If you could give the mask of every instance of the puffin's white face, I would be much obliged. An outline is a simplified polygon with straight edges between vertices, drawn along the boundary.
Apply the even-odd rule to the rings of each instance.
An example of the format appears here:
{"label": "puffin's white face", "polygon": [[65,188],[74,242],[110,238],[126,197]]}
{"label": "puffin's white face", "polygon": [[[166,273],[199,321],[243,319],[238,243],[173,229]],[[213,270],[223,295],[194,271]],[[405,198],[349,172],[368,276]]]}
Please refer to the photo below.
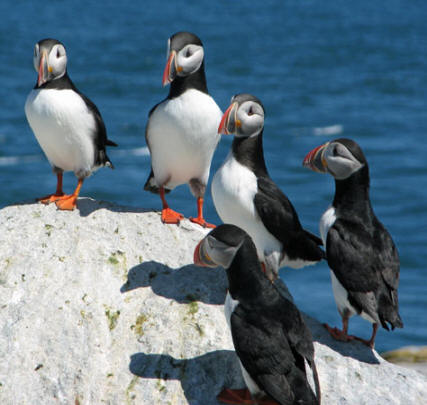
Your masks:
{"label": "puffin's white face", "polygon": [[329,172],[335,179],[340,180],[346,179],[359,170],[366,164],[358,160],[351,151],[342,143],[338,141],[331,141],[314,149],[308,153],[303,162],[304,166],[318,172],[324,173]]}
{"label": "puffin's white face", "polygon": [[182,77],[188,76],[196,72],[201,67],[204,56],[204,51],[202,45],[191,44],[185,45],[180,51],[171,50],[171,41],[169,38],[167,48],[167,61],[163,76],[162,82],[163,86],[172,82],[177,76]]}
{"label": "puffin's white face", "polygon": [[264,125],[264,112],[262,107],[257,103],[253,101],[246,101],[239,106],[236,113],[236,130],[235,135],[238,136],[248,137],[258,135],[262,129]]}
{"label": "puffin's white face", "polygon": [[338,142],[330,142],[326,147],[323,152],[323,158],[326,163],[328,171],[337,179],[341,180],[347,178],[357,171],[362,167],[363,167],[363,163],[359,162],[353,154],[342,144]]}
{"label": "puffin's white face", "polygon": [[197,265],[207,267],[214,267],[221,266],[224,268],[228,268],[233,260],[241,244],[237,246],[231,246],[217,239],[211,235],[207,235],[196,247],[194,253],[194,263]]}
{"label": "puffin's white face", "polygon": [[193,44],[187,45],[177,53],[176,62],[177,76],[186,76],[195,73],[200,67],[203,61],[204,55],[204,51],[202,46]]}
{"label": "puffin's white face", "polygon": [[63,45],[59,43],[47,47],[42,45],[40,46],[38,42],[34,48],[33,64],[35,69],[38,73],[38,86],[49,81],[62,77],[66,73],[67,57],[65,49]]}
{"label": "puffin's white face", "polygon": [[237,137],[249,137],[258,135],[264,127],[264,111],[261,105],[257,102],[253,100],[248,100],[244,101],[239,104],[240,95],[232,97],[231,104],[225,112],[221,120],[218,130],[219,133],[229,134],[233,134]]}

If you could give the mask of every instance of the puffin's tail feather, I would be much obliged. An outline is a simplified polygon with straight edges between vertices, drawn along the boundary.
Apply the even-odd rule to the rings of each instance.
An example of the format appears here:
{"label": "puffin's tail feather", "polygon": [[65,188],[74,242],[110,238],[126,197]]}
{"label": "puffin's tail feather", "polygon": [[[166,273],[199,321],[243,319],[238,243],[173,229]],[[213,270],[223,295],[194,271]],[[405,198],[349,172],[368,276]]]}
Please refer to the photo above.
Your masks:
{"label": "puffin's tail feather", "polygon": [[[150,173],[144,186],[144,190],[147,191],[151,192],[155,194],[159,194],[159,186],[158,186],[154,176],[153,170],[151,169]],[[166,194],[170,192],[170,190],[166,188],[164,188],[164,190]]]}
{"label": "puffin's tail feather", "polygon": [[381,324],[386,330],[390,330],[387,324],[390,324],[392,331],[396,328],[403,328],[403,322],[398,311],[398,301],[397,290],[393,290],[391,291],[385,291],[379,295],[378,302],[378,314]]}

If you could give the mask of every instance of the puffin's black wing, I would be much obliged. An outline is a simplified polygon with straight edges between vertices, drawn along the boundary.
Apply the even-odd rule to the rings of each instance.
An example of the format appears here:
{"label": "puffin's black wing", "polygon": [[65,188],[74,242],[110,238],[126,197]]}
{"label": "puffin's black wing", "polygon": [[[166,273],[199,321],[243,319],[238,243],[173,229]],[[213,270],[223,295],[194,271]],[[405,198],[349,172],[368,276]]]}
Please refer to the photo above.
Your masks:
{"label": "puffin's black wing", "polygon": [[238,306],[231,316],[231,329],[235,350],[243,366],[258,386],[280,404],[294,404],[296,399],[305,399],[307,404],[317,404],[314,394],[308,384],[304,370],[300,368],[304,363],[303,358],[290,346],[288,338],[280,323],[265,317],[257,311],[246,311]]}
{"label": "puffin's black wing", "polygon": [[283,245],[286,253],[290,259],[302,259],[310,261],[318,261],[325,257],[323,250],[318,246],[323,244],[321,239],[302,228],[297,213],[292,204],[286,196],[269,177],[258,177],[257,185],[258,189],[254,199],[255,208],[264,225],[270,233],[278,239]]}
{"label": "puffin's black wing", "polygon": [[379,319],[386,329],[385,321],[390,322],[393,328],[403,326],[398,314],[397,291],[399,275],[399,260],[396,248],[390,236],[383,226],[376,220],[376,226],[372,226],[351,220],[337,219],[328,232],[326,246],[328,263],[338,280],[348,292],[350,302],[356,309],[365,311],[374,319]]}
{"label": "puffin's black wing", "polygon": [[96,158],[96,163],[104,165],[108,162],[109,166],[113,168],[113,166],[106,153],[106,146],[118,146],[116,143],[108,139],[107,136],[105,124],[99,111],[95,104],[87,97],[81,93],[80,94],[84,100],[88,108],[94,116],[96,125],[95,138],[94,138],[96,146],[97,155]]}

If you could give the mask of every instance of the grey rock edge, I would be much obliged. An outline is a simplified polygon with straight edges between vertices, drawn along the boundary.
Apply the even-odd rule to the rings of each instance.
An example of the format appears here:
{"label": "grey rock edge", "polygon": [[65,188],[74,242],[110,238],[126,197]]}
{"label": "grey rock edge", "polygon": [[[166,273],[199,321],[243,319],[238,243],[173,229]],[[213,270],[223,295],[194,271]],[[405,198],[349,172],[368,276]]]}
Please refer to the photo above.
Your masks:
{"label": "grey rock edge", "polygon": [[[44,206],[33,202],[2,208],[0,215],[0,404],[25,404],[174,404],[209,405],[218,404],[215,397],[224,386],[238,388],[244,386],[223,312],[226,282],[223,269],[203,269],[191,265],[194,247],[206,232],[185,219],[180,226],[162,225],[159,212],[152,212],[81,198],[74,212],[60,212],[54,205]],[[315,339],[316,361],[320,377],[323,404],[425,404],[427,396],[427,378],[417,372],[388,363],[375,352],[357,342],[345,344],[332,340],[317,320],[306,317]]]}

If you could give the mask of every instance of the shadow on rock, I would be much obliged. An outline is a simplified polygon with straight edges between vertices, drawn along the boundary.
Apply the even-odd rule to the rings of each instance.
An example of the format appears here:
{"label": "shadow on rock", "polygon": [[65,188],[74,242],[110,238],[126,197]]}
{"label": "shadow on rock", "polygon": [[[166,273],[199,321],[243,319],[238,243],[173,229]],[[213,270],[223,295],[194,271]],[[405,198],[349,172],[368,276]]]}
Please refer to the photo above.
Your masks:
{"label": "shadow on rock", "polygon": [[378,364],[380,363],[373,350],[362,343],[357,341],[347,342],[341,342],[332,338],[329,333],[320,322],[304,314],[303,314],[305,322],[306,322],[312,333],[314,341],[316,341],[326,346],[343,356],[353,358],[361,362],[372,364]]}
{"label": "shadow on rock", "polygon": [[80,216],[85,217],[89,216],[94,212],[100,209],[106,209],[113,212],[126,213],[136,213],[155,212],[155,209],[146,209],[135,207],[127,207],[121,206],[111,203],[107,201],[100,200],[96,200],[86,197],[80,197],[77,202],[77,208],[80,212]]}
{"label": "shadow on rock", "polygon": [[188,265],[177,269],[173,269],[161,263],[153,261],[148,261],[129,269],[127,282],[119,289],[122,293],[143,287],[150,287],[154,293],[160,296],[177,301],[179,303],[187,303],[193,301],[199,301],[208,304],[222,305],[225,300],[227,284],[225,273],[222,268],[203,268],[192,265]]}
{"label": "shadow on rock", "polygon": [[235,352],[230,350],[217,350],[200,356],[188,359],[176,359],[170,355],[137,353],[132,355],[129,368],[132,373],[137,376],[150,379],[157,379],[166,381],[171,380],[179,380],[187,400],[190,405],[215,405],[220,403],[215,399],[218,394],[224,387],[235,388],[242,388],[245,386]]}

